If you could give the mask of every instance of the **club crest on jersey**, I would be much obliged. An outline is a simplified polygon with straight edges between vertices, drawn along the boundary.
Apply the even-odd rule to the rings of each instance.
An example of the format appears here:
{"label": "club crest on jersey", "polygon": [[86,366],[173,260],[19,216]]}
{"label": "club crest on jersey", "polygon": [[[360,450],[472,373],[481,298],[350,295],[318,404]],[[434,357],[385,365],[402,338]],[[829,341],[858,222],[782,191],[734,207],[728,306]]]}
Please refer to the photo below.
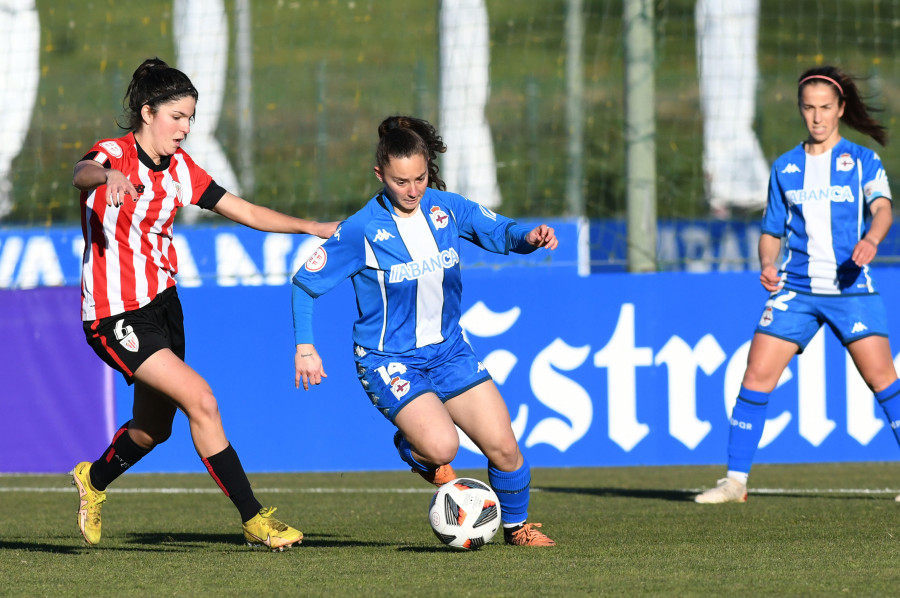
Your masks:
{"label": "club crest on jersey", "polygon": [[396,376],[391,379],[390,384],[391,391],[397,399],[399,399],[406,395],[410,389],[410,385],[409,381],[402,379],[398,376]]}
{"label": "club crest on jersey", "polygon": [[122,149],[115,141],[104,141],[98,144],[111,156],[115,158],[120,158],[124,155]]}
{"label": "club crest on jersey", "polygon": [[176,181],[173,181],[175,193],[177,199],[179,204],[181,204],[183,199],[183,189],[182,184]]}
{"label": "club crest on jersey", "polygon": [[836,164],[836,171],[851,171],[855,163],[852,157],[849,153],[844,153],[837,157]]}
{"label": "club crest on jersey", "polygon": [[448,217],[447,213],[442,210],[439,206],[433,206],[430,211],[429,215],[434,225],[435,229],[441,229],[447,226],[448,222]]}
{"label": "club crest on jersey", "polygon": [[774,313],[773,309],[771,305],[766,305],[758,326],[765,327],[769,326],[772,322],[774,318]]}
{"label": "club crest on jersey", "polygon": [[308,259],[305,264],[305,268],[310,272],[316,272],[321,270],[325,265],[327,261],[327,253],[325,249],[320,246],[315,251]]}
{"label": "club crest on jersey", "polygon": [[139,349],[139,341],[131,326],[124,324],[124,319],[120,319],[115,325],[114,332],[116,338],[125,349],[131,352],[137,352]]}

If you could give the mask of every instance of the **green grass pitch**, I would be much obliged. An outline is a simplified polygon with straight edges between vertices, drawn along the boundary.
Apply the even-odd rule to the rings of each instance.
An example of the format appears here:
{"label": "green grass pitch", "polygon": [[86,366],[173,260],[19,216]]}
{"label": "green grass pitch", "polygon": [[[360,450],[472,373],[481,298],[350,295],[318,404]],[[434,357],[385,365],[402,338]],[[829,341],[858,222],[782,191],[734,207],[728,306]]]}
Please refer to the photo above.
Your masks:
{"label": "green grass pitch", "polygon": [[[261,502],[278,506],[277,516],[305,531],[303,545],[280,554],[245,546],[234,508],[204,475],[125,475],[111,489],[104,510],[103,542],[97,548],[83,545],[75,523],[77,495],[65,476],[0,476],[3,524],[0,539],[0,596],[480,596],[696,596],[722,594],[755,595],[897,595],[900,505],[893,500],[900,486],[900,463],[759,465],[754,471],[747,505],[697,505],[692,502],[693,493],[714,483],[724,467],[663,467],[534,469],[530,520],[544,522],[544,530],[559,543],[552,548],[509,547],[495,541],[478,552],[457,552],[438,543],[426,521],[431,488],[409,472],[250,475]],[[484,479],[484,471],[468,470],[459,473]]]}

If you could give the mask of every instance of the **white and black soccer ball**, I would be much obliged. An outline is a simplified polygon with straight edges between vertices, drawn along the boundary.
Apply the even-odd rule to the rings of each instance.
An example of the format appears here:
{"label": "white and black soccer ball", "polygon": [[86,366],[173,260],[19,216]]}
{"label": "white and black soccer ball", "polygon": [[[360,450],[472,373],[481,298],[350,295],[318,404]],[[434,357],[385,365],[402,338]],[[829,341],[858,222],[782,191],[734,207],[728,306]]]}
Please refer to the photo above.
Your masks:
{"label": "white and black soccer ball", "polygon": [[501,524],[501,512],[498,498],[492,489],[486,483],[470,478],[458,478],[441,486],[432,497],[429,513],[429,519],[435,535],[446,545],[461,550],[474,550],[491,541]]}

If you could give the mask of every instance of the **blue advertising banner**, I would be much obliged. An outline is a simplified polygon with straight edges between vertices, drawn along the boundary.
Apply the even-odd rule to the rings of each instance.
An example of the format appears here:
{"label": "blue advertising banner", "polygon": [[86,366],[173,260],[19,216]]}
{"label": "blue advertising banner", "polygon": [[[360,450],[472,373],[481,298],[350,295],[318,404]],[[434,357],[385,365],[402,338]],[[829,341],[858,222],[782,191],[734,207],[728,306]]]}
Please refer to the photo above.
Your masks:
{"label": "blue advertising banner", "polygon": [[[744,369],[750,339],[766,298],[755,271],[730,272],[578,275],[573,230],[562,223],[563,241],[558,252],[537,252],[528,257],[463,254],[463,263],[479,265],[464,269],[464,327],[468,339],[493,376],[507,402],[522,449],[533,466],[724,464],[730,412]],[[357,309],[349,281],[316,301],[316,339],[328,378],[308,393],[294,388],[289,274],[312,250],[315,240],[225,227],[204,227],[184,232],[179,289],[186,315],[187,362],[209,381],[219,402],[226,431],[248,471],[347,471],[403,468],[391,442],[393,427],[371,406],[355,375],[350,334]],[[108,379],[85,343],[78,319],[78,288],[54,289],[67,295],[38,310],[34,291],[3,291],[2,325],[16,333],[16,350],[0,362],[0,377],[16,380],[15,393],[0,389],[6,429],[30,430],[31,421],[70,409],[74,385],[84,396],[86,422],[69,419],[62,449],[68,460],[95,459],[107,442],[109,430],[130,419],[132,390],[117,376],[113,377],[114,407],[104,400]],[[773,395],[757,462],[810,462],[891,460],[900,455],[888,424],[842,348],[829,331],[823,331],[789,367]],[[79,235],[24,238],[3,237],[0,249],[0,281],[21,281],[25,256],[57,255],[58,284],[71,284],[69,259],[78,267]],[[133,469],[146,472],[206,471],[194,452],[184,417],[179,414],[172,437]],[[0,446],[0,471],[60,471],[61,464],[44,454],[24,468],[14,455],[30,442],[17,436],[17,441]],[[892,322],[900,321],[900,283],[893,268],[879,268],[874,272]],[[464,437],[455,465],[462,467],[483,467],[484,459]],[[44,355],[46,344],[69,348],[55,357],[29,359],[26,355]],[[87,362],[63,363],[76,346]],[[42,277],[56,276],[50,258],[43,262]]]}
{"label": "blue advertising banner", "polygon": [[[467,337],[492,374],[508,404],[519,443],[533,466],[608,466],[724,463],[730,412],[742,376],[751,337],[766,297],[754,273],[738,273],[575,276],[570,271],[534,270],[469,271],[464,277],[466,304],[463,322]],[[289,287],[186,289],[181,293],[188,322],[188,362],[206,376],[217,394],[228,434],[250,471],[308,471],[401,469],[391,442],[393,427],[372,407],[355,377],[350,330],[356,313],[351,286],[347,283],[316,301],[316,342],[329,378],[308,392],[293,388],[293,355]],[[769,415],[757,462],[795,462],[892,460],[900,454],[890,428],[838,342],[824,329],[803,355],[792,362],[771,398]],[[203,471],[193,454],[186,426],[180,417],[181,429],[138,468],[145,471]],[[892,270],[882,270],[879,277],[889,306],[896,305],[900,290]],[[482,467],[483,459],[465,438],[455,464],[460,467]],[[129,418],[128,391],[119,383],[119,420]],[[893,322],[900,314],[891,308]]]}

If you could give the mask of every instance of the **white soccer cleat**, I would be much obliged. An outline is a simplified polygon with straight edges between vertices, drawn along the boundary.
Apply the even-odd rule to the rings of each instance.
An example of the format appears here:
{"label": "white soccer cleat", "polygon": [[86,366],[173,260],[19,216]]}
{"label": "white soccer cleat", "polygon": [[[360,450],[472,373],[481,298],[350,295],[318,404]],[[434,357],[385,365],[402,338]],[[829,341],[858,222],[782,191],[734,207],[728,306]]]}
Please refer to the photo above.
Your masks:
{"label": "white soccer cleat", "polygon": [[745,503],[748,498],[747,486],[734,478],[725,477],[717,481],[716,487],[705,491],[695,497],[695,502],[703,504],[716,504],[732,502]]}

